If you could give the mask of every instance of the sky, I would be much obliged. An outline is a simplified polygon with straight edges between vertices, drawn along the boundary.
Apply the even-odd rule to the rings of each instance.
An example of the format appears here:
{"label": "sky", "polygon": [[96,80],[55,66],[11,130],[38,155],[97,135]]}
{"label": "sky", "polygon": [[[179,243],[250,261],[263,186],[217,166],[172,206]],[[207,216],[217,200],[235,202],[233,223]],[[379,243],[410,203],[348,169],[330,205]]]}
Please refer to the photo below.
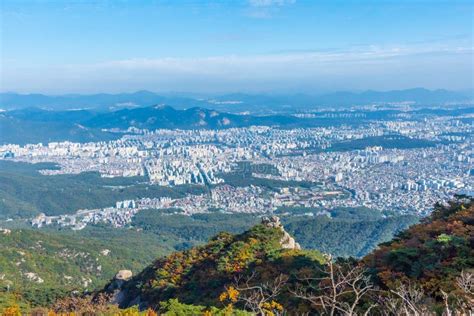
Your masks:
{"label": "sky", "polygon": [[133,0],[127,1],[64,1],[0,0],[0,91],[58,94],[70,93],[127,92],[135,91],[217,93],[241,92],[258,93],[319,93],[344,90],[354,91],[403,89],[417,87],[432,89],[473,90],[474,58],[474,1],[403,0],[351,1],[330,0],[326,1],[278,0],[206,1],[202,0],[148,1]]}

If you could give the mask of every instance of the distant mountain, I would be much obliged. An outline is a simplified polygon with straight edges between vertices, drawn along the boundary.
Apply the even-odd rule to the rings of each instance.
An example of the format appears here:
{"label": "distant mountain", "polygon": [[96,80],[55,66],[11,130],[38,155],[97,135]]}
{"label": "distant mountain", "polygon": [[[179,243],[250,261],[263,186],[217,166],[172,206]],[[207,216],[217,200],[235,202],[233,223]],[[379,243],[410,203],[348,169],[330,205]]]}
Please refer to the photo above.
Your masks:
{"label": "distant mountain", "polygon": [[92,119],[84,122],[85,126],[101,128],[127,128],[131,126],[139,128],[153,129],[162,128],[198,129],[203,128],[215,129],[256,125],[289,125],[299,123],[300,119],[290,116],[262,116],[240,115],[220,112],[203,108],[195,107],[184,110],[178,110],[168,106],[155,106],[132,109],[125,109],[113,112],[105,113],[100,113]]}
{"label": "distant mountain", "polygon": [[369,90],[361,93],[343,91],[315,96],[303,94],[286,95],[260,95],[238,94],[232,94],[216,97],[217,103],[234,102],[240,101],[236,106],[253,105],[263,107],[268,110],[283,110],[292,108],[301,109],[316,109],[323,106],[348,106],[365,105],[373,103],[381,104],[407,102],[417,105],[440,105],[448,103],[453,103],[472,102],[472,97],[466,94],[445,90],[430,90],[422,88],[413,88],[415,89],[384,91],[386,92]]}
{"label": "distant mountain", "polygon": [[371,90],[359,93],[349,92],[338,92],[320,95],[294,94],[285,95],[279,94],[270,95],[266,94],[253,94],[237,93],[205,98],[200,98],[177,94],[162,95],[147,91],[139,91],[132,93],[80,95],[76,94],[52,96],[35,94],[0,93],[0,108],[6,110],[35,107],[58,110],[85,108],[104,110],[150,106],[156,104],[161,104],[183,109],[194,107],[200,107],[216,109],[222,111],[236,112],[249,111],[253,113],[268,113],[285,111],[297,109],[316,109],[322,106],[343,106],[362,105],[374,103],[412,102],[417,105],[440,105],[448,103],[467,103],[472,102],[472,96],[468,93],[461,93],[445,90],[429,90],[421,88],[398,90],[381,92]]}
{"label": "distant mountain", "polygon": [[0,144],[9,143],[24,144],[31,143],[61,141],[68,140],[78,142],[108,140],[114,139],[121,136],[96,129],[89,128],[79,123],[83,120],[90,119],[97,114],[86,111],[48,111],[28,108],[28,109],[0,112]]}
{"label": "distant mountain", "polygon": [[148,106],[155,104],[165,104],[181,108],[200,105],[202,102],[196,99],[175,96],[171,97],[162,96],[148,91],[139,91],[132,93],[108,94],[79,95],[77,94],[51,96],[40,94],[0,93],[0,108],[7,109],[18,109],[32,107],[36,107],[54,110],[79,109],[88,109],[111,110],[123,108],[128,108]]}
{"label": "distant mountain", "polygon": [[126,129],[133,127],[152,130],[161,128],[174,129],[214,129],[250,126],[254,125],[283,126],[287,127],[320,124],[335,124],[331,121],[307,120],[289,116],[277,115],[263,116],[240,115],[220,112],[203,108],[194,107],[186,110],[178,110],[168,106],[161,106],[142,107],[130,109],[125,109],[109,112],[95,112],[86,110],[72,111],[50,111],[34,108],[0,112],[0,143],[20,143],[18,144],[67,140],[80,142],[116,139],[122,135],[103,130],[113,128]]}
{"label": "distant mountain", "polygon": [[[111,131],[111,129],[120,129],[125,130],[131,127],[150,130],[161,129],[221,129],[254,126],[269,126],[287,128],[296,128],[330,126],[349,125],[354,126],[368,121],[392,118],[400,112],[399,110],[363,111],[364,116],[354,120],[352,115],[324,115],[328,112],[321,111],[317,117],[309,118],[300,118],[289,114],[251,115],[218,111],[200,107],[192,107],[188,109],[178,109],[165,105],[157,105],[145,107],[129,108],[111,111],[75,110],[65,110],[55,111],[36,108],[27,108],[0,112],[0,144],[10,143],[23,144],[30,143],[62,141],[86,142],[91,141],[105,141],[120,138],[123,134]],[[472,113],[474,108],[449,109],[422,109],[412,112],[422,116],[437,115],[458,115]],[[338,113],[350,113],[350,110],[342,110]]]}
{"label": "distant mountain", "polygon": [[319,104],[330,105],[353,105],[373,103],[384,103],[407,102],[411,102],[418,105],[438,105],[453,102],[469,102],[470,98],[469,97],[459,93],[446,90],[429,90],[421,88],[414,88],[416,89],[385,91],[387,92],[373,91],[369,90],[361,93],[343,92],[339,92],[323,95],[316,98],[316,102]]}

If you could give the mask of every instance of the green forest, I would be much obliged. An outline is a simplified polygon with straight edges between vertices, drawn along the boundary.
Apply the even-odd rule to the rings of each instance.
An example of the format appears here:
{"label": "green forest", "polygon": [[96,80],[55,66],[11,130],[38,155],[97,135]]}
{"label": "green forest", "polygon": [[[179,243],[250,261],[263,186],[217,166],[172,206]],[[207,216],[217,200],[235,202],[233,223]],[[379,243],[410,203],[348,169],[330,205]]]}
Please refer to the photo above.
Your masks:
{"label": "green forest", "polygon": [[[347,315],[383,312],[388,315],[398,315],[397,311],[405,310],[407,315],[418,314],[430,315],[467,312],[473,299],[472,293],[474,264],[473,232],[474,228],[474,201],[465,197],[459,197],[446,206],[437,205],[431,216],[397,234],[392,240],[382,243],[372,252],[360,259],[340,258],[315,250],[303,250],[293,246],[289,247],[283,246],[284,226],[270,226],[266,220],[239,234],[222,232],[215,235],[205,244],[180,251],[176,251],[165,257],[161,256],[159,250],[146,249],[150,254],[158,258],[141,271],[125,281],[112,280],[101,289],[77,295],[71,293],[46,306],[31,300],[27,291],[12,291],[3,286],[3,305],[4,314],[17,311],[49,310],[52,314],[68,312],[134,315],[160,313],[167,315],[184,315],[188,312],[198,315],[242,315],[329,314],[333,313]],[[32,243],[47,254],[62,241],[78,243],[67,238],[50,239],[39,247],[37,240]],[[12,232],[1,237],[9,240],[10,248],[20,244],[11,242],[19,238],[17,233]],[[109,253],[112,263],[120,267],[119,257],[124,253]],[[84,251],[98,245],[79,243]],[[48,262],[49,266],[61,267],[60,263]],[[20,254],[7,254],[21,261]],[[38,258],[37,264],[40,268],[43,258]],[[94,266],[82,261],[81,266]],[[131,244],[129,248],[138,248],[137,244]],[[83,256],[74,260],[86,260]],[[100,263],[107,264],[101,257]],[[107,241],[109,249],[113,245]],[[46,297],[50,294],[40,294]]]}

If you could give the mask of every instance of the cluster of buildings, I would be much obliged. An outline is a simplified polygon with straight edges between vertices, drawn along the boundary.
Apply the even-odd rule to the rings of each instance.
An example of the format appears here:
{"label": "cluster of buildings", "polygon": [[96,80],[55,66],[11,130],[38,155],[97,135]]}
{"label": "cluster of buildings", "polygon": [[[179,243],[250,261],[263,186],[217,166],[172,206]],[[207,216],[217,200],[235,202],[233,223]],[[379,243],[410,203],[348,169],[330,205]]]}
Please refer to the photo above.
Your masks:
{"label": "cluster of buildings", "polygon": [[308,188],[293,188],[285,187],[275,191],[269,191],[257,186],[236,187],[225,184],[210,188],[209,193],[196,195],[189,194],[181,198],[162,197],[158,198],[144,198],[132,200],[117,201],[115,207],[79,210],[75,213],[55,216],[48,216],[42,213],[31,220],[32,226],[39,228],[49,225],[55,225],[63,227],[69,227],[75,230],[80,230],[91,224],[105,223],[117,227],[123,227],[129,225],[134,217],[139,211],[147,209],[168,210],[166,214],[176,214],[189,215],[214,212],[231,213],[264,214],[273,212],[281,207],[302,207],[313,208],[325,206],[325,202],[339,197],[346,193],[342,191],[323,191],[320,187]]}
{"label": "cluster of buildings", "polygon": [[130,223],[134,215],[141,210],[153,208],[159,209],[164,208],[168,208],[173,200],[167,197],[161,198],[145,198],[137,200],[131,200],[117,201],[115,207],[109,207],[97,209],[89,209],[79,210],[72,214],[67,214],[55,216],[48,216],[43,213],[40,214],[31,220],[31,226],[39,228],[49,225],[57,225],[63,227],[69,227],[75,230],[80,230],[84,228],[89,224],[96,224],[103,223],[112,225],[114,227],[123,227]]}
{"label": "cluster of buildings", "polygon": [[[58,142],[46,144],[31,144],[23,146],[12,144],[0,146],[0,159],[34,163],[49,162],[57,164],[60,168],[42,170],[43,175],[73,174],[95,170],[104,177],[144,176],[152,184],[171,187],[191,184],[209,186],[209,194],[197,196],[189,195],[180,199],[140,199],[132,201],[120,201],[113,207],[97,210],[83,210],[71,215],[53,217],[42,215],[32,221],[35,226],[57,223],[79,229],[88,223],[106,222],[116,226],[126,225],[139,210],[146,208],[177,208],[188,214],[218,209],[225,212],[271,212],[282,206],[314,207],[326,209],[341,207],[366,207],[386,211],[426,214],[436,202],[448,200],[456,193],[472,194],[474,186],[474,161],[473,126],[468,117],[433,116],[428,119],[414,117],[408,112],[395,115],[392,119],[374,120],[359,125],[285,129],[263,126],[217,130],[128,130],[120,140],[89,143]],[[240,172],[237,167],[242,160],[257,165],[271,165],[277,173],[253,172],[251,177],[271,181],[288,181],[288,191],[280,184],[280,190],[266,186],[251,185],[236,187],[226,184],[224,174]],[[399,142],[392,142],[389,147],[368,141],[366,147],[353,149],[347,145],[354,141],[376,139],[380,137],[394,137],[400,136]],[[420,142],[416,145],[405,146],[406,139]],[[310,186],[298,187],[298,182],[310,183]],[[356,118],[358,114],[345,113]]]}

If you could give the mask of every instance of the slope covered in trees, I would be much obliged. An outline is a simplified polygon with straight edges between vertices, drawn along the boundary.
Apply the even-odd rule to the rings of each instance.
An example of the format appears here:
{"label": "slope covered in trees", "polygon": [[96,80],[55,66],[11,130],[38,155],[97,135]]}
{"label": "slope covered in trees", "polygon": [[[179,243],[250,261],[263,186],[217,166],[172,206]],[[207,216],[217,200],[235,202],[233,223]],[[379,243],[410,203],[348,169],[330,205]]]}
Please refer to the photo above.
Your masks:
{"label": "slope covered in trees", "polygon": [[381,242],[390,240],[394,234],[404,229],[417,222],[418,218],[412,215],[396,216],[392,216],[384,218],[348,218],[347,213],[339,217],[335,216],[331,218],[324,216],[317,216],[313,218],[302,217],[290,218],[284,221],[285,227],[298,241],[305,248],[315,248],[325,253],[329,253],[335,256],[348,257],[361,257],[365,255],[373,249]]}
{"label": "slope covered in trees", "polygon": [[287,233],[280,227],[262,223],[241,234],[219,233],[205,245],[174,253],[166,257],[158,259],[136,276],[126,280],[115,279],[102,290],[91,295],[79,297],[75,296],[60,301],[51,307],[57,312],[93,310],[98,312],[120,307],[137,314],[136,308],[173,315],[244,315],[248,313],[255,315],[313,314],[318,315],[359,315],[366,314],[389,315],[428,315],[443,314],[448,315],[472,313],[474,282],[474,204],[472,199],[460,198],[446,206],[438,205],[432,215],[396,236],[392,241],[380,245],[378,249],[360,260],[352,259],[337,259],[319,252],[302,250],[295,244],[289,241]]}
{"label": "slope covered in trees", "polygon": [[150,234],[145,234],[131,230],[95,229],[87,229],[78,233],[64,232],[41,232],[37,230],[25,229],[15,229],[9,230],[0,228],[0,307],[7,305],[7,297],[18,297],[18,303],[28,306],[45,306],[74,291],[90,291],[102,286],[113,277],[118,269],[129,268],[137,271],[144,268],[149,262],[158,256],[169,253],[173,247],[169,245],[177,242],[164,240],[155,241],[156,237]]}
{"label": "slope covered in trees", "polygon": [[[472,200],[463,199],[451,202],[448,206],[437,205],[429,218],[425,218],[421,223],[413,226],[397,235],[392,241],[382,244],[374,251],[363,259],[363,264],[367,266],[379,285],[386,289],[393,289],[398,287],[402,284],[409,284],[416,287],[436,302],[445,299],[445,294],[449,294],[449,300],[454,300],[463,294],[459,284],[462,271],[465,275],[474,273],[474,205]],[[474,277],[469,280],[471,295],[474,288]]]}
{"label": "slope covered in trees", "polygon": [[[208,244],[185,251],[175,253],[165,258],[159,259],[121,288],[119,294],[113,293],[121,307],[127,307],[138,302],[143,306],[156,307],[158,303],[176,298],[183,303],[210,306],[223,306],[225,293],[232,286],[236,289],[240,283],[259,283],[277,280],[283,284],[289,280],[289,273],[304,273],[308,270],[317,270],[325,260],[321,253],[314,251],[282,248],[281,241],[284,234],[279,228],[267,227],[263,225],[257,225],[248,231],[237,235],[233,235],[226,233],[220,233],[210,240]],[[275,293],[274,301],[285,301],[288,296],[288,288]]]}

